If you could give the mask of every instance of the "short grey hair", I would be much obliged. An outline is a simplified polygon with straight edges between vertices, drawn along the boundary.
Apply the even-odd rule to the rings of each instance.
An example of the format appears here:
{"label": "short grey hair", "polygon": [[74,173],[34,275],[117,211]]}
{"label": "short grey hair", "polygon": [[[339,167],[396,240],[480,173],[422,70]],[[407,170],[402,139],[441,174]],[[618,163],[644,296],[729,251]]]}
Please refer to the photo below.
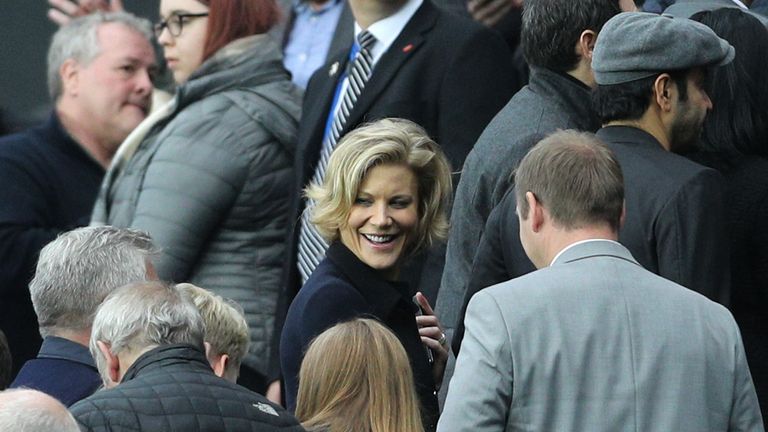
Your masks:
{"label": "short grey hair", "polygon": [[24,389],[10,389],[0,393],[0,430],[4,431],[25,432],[79,432],[80,430],[77,423],[65,406],[51,396],[36,390]]}
{"label": "short grey hair", "polygon": [[114,289],[127,284],[146,280],[149,258],[154,251],[151,239],[147,233],[136,230],[104,226],[80,228],[61,234],[58,238],[44,247],[40,254],[35,275],[29,286],[33,306],[38,318],[40,333],[44,338],[62,329],[80,331],[88,329],[91,325],[98,306]]}
{"label": "short grey hair", "polygon": [[54,35],[48,51],[48,65],[47,74],[49,91],[52,101],[56,101],[63,92],[60,68],[68,59],[72,59],[83,65],[87,65],[100,54],[101,50],[98,40],[97,30],[101,25],[109,23],[120,23],[139,33],[151,43],[154,37],[151,24],[148,20],[136,16],[127,12],[114,12],[108,13],[98,12],[74,19],[66,25],[62,26]]}
{"label": "short grey hair", "polygon": [[109,295],[99,308],[94,320],[89,348],[96,361],[98,370],[104,377],[105,359],[95,343],[99,341],[110,346],[110,351],[115,355],[125,352],[143,352],[159,346],[184,343],[193,345],[203,350],[204,344],[205,325],[200,313],[190,298],[178,288],[159,281],[153,281],[127,285],[119,288]]}

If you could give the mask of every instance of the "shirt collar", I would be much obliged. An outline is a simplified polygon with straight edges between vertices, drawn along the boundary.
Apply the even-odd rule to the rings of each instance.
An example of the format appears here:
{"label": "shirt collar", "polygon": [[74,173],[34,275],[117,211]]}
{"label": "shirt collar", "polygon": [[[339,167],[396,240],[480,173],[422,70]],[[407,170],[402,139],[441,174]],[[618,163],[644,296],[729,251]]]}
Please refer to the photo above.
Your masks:
{"label": "shirt collar", "polygon": [[[407,2],[395,13],[370,25],[367,30],[376,38],[376,44],[371,48],[372,56],[375,62],[393,43],[424,1],[422,0],[407,0]],[[355,21],[355,39],[362,32],[362,28]]]}
{"label": "shirt collar", "polygon": [[40,350],[38,354],[37,358],[54,359],[66,360],[80,363],[93,368],[97,368],[87,347],[67,339],[53,336],[49,336],[44,339]]}
{"label": "shirt collar", "polygon": [[573,243],[567,246],[558,253],[551,262],[550,266],[554,265],[555,263],[562,254],[568,250],[576,246],[587,243],[598,242],[606,242],[621,245],[617,242],[612,240],[604,239],[588,239]]}
{"label": "shirt collar", "polygon": [[745,10],[747,10],[749,9],[742,1],[738,0],[732,0],[736,5]]}
{"label": "shirt collar", "polygon": [[310,2],[307,0],[294,0],[292,6],[293,10],[298,14],[302,14],[308,12],[312,14],[321,14],[331,9],[335,6],[339,4],[342,0],[329,0],[322,4],[319,9],[314,9],[310,6]]}

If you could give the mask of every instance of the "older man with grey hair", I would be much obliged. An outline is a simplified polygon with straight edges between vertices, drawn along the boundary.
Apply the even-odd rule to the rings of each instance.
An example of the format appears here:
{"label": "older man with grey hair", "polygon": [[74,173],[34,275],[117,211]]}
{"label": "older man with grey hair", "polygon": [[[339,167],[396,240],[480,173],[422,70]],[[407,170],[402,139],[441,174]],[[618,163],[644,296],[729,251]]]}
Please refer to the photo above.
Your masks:
{"label": "older man with grey hair", "polygon": [[72,406],[71,410],[83,430],[173,431],[303,431],[298,421],[282,408],[269,402],[262,396],[215,375],[204,353],[204,322],[196,306],[180,288],[159,282],[147,282],[125,286],[112,293],[100,307],[94,320],[90,347],[107,389],[96,393]]}
{"label": "older man with grey hair", "polygon": [[27,289],[39,251],[59,233],[87,224],[104,172],[118,146],[146,116],[149,109],[155,65],[155,53],[151,43],[153,37],[150,23],[126,13],[92,15],[75,20],[55,33],[50,46],[48,58],[48,77],[50,92],[55,108],[46,123],[21,133],[0,139],[0,202],[4,203],[0,208],[0,278],[3,282],[0,292],[0,328],[6,333],[16,364],[20,365],[35,355],[41,342],[35,330],[35,319]]}
{"label": "older man with grey hair", "polygon": [[0,392],[0,430],[4,431],[25,432],[80,432],[79,428],[73,417],[62,404],[52,397],[36,390],[22,389],[12,389]]}
{"label": "older man with grey hair", "polygon": [[40,334],[45,338],[36,359],[26,362],[11,387],[26,387],[40,390],[56,398],[68,406],[92,394],[101,384],[97,369],[87,348],[94,316],[99,305],[114,289],[129,283],[143,281],[155,275],[149,259],[153,250],[151,240],[148,235],[140,231],[110,227],[86,227],[65,233],[49,244],[41,251],[36,274],[29,287],[33,305],[38,318]]}

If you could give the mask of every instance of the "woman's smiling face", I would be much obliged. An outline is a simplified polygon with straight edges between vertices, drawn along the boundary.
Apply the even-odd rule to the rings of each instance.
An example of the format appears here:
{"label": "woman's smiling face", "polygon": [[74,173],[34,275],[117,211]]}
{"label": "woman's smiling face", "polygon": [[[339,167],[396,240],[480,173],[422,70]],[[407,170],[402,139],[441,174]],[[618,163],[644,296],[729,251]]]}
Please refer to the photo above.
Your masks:
{"label": "woman's smiling face", "polygon": [[397,164],[383,164],[371,168],[364,178],[346,223],[340,230],[340,241],[357,256],[362,262],[375,269],[384,271],[391,276],[395,276],[404,251],[413,239],[418,223],[418,185],[414,173],[408,166]]}

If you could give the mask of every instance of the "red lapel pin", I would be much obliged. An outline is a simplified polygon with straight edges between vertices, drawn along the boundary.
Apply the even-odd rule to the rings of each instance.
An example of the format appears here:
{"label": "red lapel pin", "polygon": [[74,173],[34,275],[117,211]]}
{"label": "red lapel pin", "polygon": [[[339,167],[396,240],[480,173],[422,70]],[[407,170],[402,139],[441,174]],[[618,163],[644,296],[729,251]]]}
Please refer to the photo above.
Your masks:
{"label": "red lapel pin", "polygon": [[410,52],[413,48],[414,47],[413,44],[409,43],[409,44],[404,47],[403,47],[402,51],[405,53],[406,53]]}

